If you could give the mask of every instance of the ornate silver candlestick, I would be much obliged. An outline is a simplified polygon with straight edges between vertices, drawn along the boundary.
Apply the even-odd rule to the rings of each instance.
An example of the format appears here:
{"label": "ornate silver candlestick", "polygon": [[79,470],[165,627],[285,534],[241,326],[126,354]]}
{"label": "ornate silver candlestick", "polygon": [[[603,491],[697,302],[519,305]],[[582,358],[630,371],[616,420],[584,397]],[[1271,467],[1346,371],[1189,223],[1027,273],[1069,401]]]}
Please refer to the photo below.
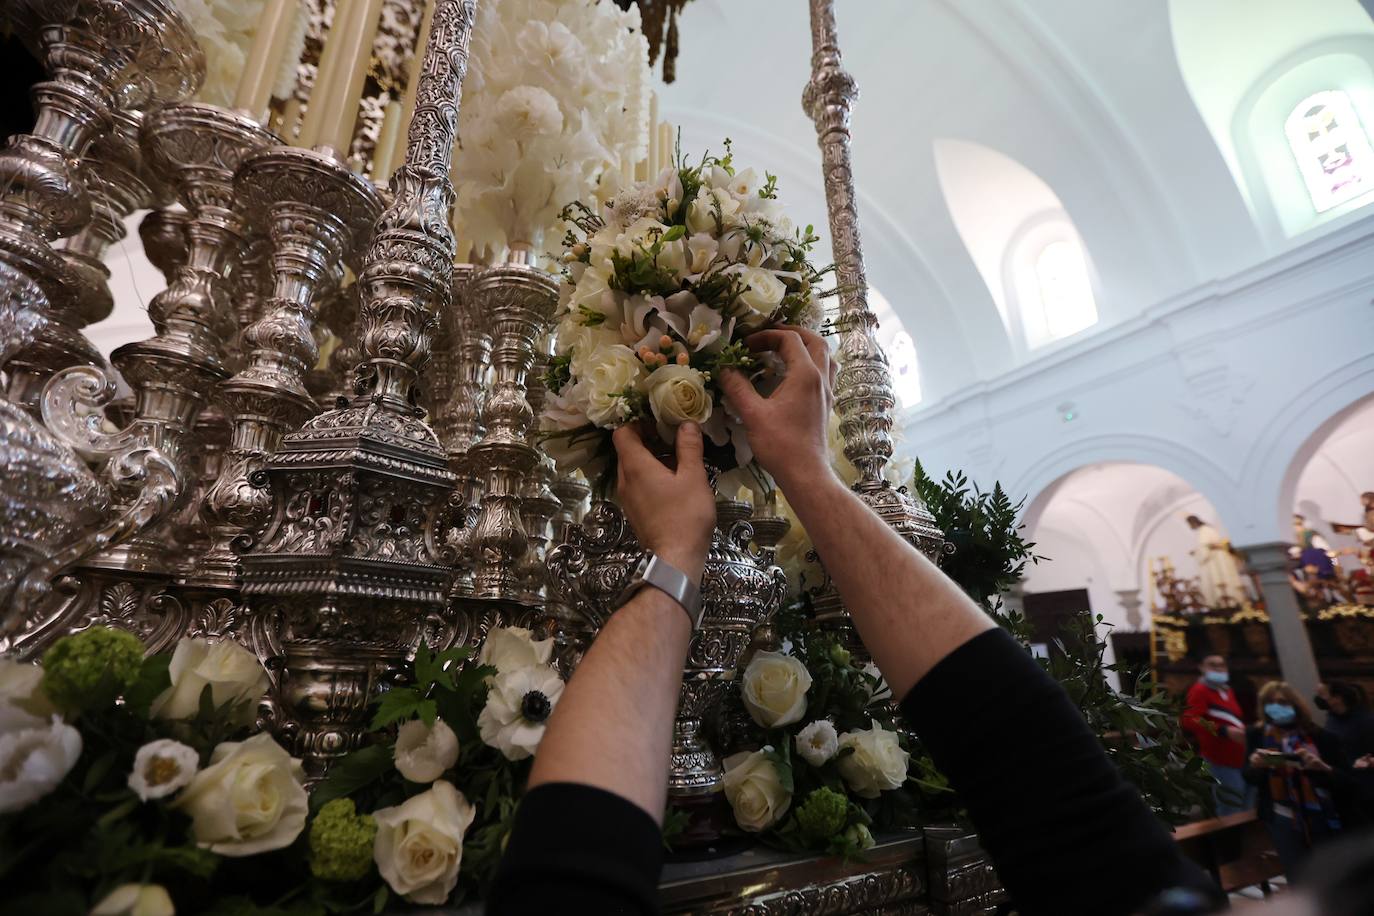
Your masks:
{"label": "ornate silver candlestick", "polygon": [[448,453],[450,467],[456,476],[456,488],[450,500],[449,528],[446,534],[455,553],[456,574],[453,585],[454,597],[470,595],[473,587],[472,572],[474,561],[471,536],[479,510],[482,481],[481,471],[469,451],[485,434],[482,418],[486,398],[485,379],[490,366],[491,338],[469,284],[477,268],[470,264],[456,264],[454,268],[453,297],[450,309],[442,317],[440,337],[447,340],[448,345],[442,356],[436,356],[434,387],[436,398],[435,430]]}
{"label": "ornate silver candlestick", "polygon": [[[832,0],[811,0],[812,76],[803,93],[802,106],[815,125],[822,156],[822,167],[840,298],[838,367],[834,398],[846,455],[860,473],[853,490],[903,537],[938,563],[946,541],[927,508],[903,488],[894,488],[882,475],[893,450],[891,432],[895,402],[887,360],[873,333],[878,323],[866,300],[867,290],[851,162],[849,125],[852,106],[859,93],[854,79],[841,65]],[[827,581],[814,601],[818,620],[843,632],[847,641],[861,650],[843,603]]]}
{"label": "ornate silver candlestick", "polygon": [[466,63],[475,0],[438,0],[422,62],[415,112],[409,127],[406,160],[390,180],[394,200],[379,220],[360,277],[363,363],[358,367],[356,397],[346,406],[321,414],[287,437],[268,463],[274,515],[258,545],[243,557],[242,594],[251,609],[253,642],[275,670],[273,730],[318,778],[332,759],[356,746],[367,730],[367,705],[382,682],[397,677],[425,635],[431,616],[445,614],[450,571],[433,550],[432,526],[453,482],[443,447],[413,406],[414,389],[429,352],[436,311],[450,296],[454,244],[448,219],[454,196],[448,176],[456,129],[459,92]]}
{"label": "ornate silver candlestick", "polygon": [[[233,173],[246,156],[274,141],[272,135],[251,120],[209,105],[186,104],[164,107],[144,125],[144,148],[155,170],[172,178],[189,218],[185,226],[188,256],[167,288],[154,297],[148,308],[158,336],[118,348],[111,358],[135,392],[135,418],[123,435],[129,442],[159,447],[177,465],[182,490],[198,477],[188,436],[195,418],[207,403],[214,384],[228,375],[221,358],[225,345],[219,330],[232,322],[227,304],[226,273],[236,261],[245,233],[245,225],[233,208]],[[91,560],[95,565],[167,575],[173,573],[162,538],[146,530],[128,542]]]}
{"label": "ornate silver candlestick", "polygon": [[100,321],[111,313],[114,302],[108,286],[109,271],[102,261],[107,249],[127,235],[123,220],[136,210],[152,203],[153,191],[141,178],[141,152],[138,141],[140,116],[119,111],[115,116],[115,129],[95,140],[86,159],[85,175],[92,204],[92,218],[85,228],[67,240],[61,252],[74,278],[75,309],[82,326]]}
{"label": "ornate silver candlestick", "polygon": [[333,158],[313,151],[280,146],[267,149],[243,161],[235,183],[237,205],[272,242],[273,289],[264,314],[243,332],[241,346],[248,364],[219,388],[219,396],[233,417],[233,440],[218,479],[208,492],[204,512],[211,529],[212,547],[197,565],[197,585],[234,586],[240,561],[231,544],[242,535],[255,535],[268,518],[272,500],[257,477],[284,434],[317,413],[315,400],[305,388],[306,374],[319,358],[313,333],[317,295],[340,273],[345,256],[354,263],[382,207],[373,186]]}
{"label": "ornate silver candlestick", "polygon": [[[204,81],[204,57],[195,38],[172,4],[163,0],[24,0],[11,15],[28,30],[52,79],[33,88],[38,115],[33,134],[15,136],[0,154],[0,287],[8,295],[25,294],[27,307],[45,318],[30,344],[6,364],[9,399],[35,410],[42,385],[56,370],[76,364],[104,365],[104,359],[79,330],[90,314],[101,311],[99,272],[78,258],[74,268],[50,243],[80,230],[91,219],[91,202],[79,162],[95,138],[110,130],[113,111],[185,99]],[[31,283],[16,283],[16,275]]]}
{"label": "ornate silver candlestick", "polygon": [[539,452],[527,442],[535,417],[526,395],[527,376],[535,362],[535,342],[551,319],[557,300],[557,284],[549,274],[532,266],[532,253],[528,249],[512,251],[512,262],[484,270],[469,285],[492,330],[492,390],[484,409],[485,435],[468,450],[472,463],[484,472],[484,487],[481,510],[471,535],[474,564],[474,596],[485,600],[519,602],[522,593],[518,566],[528,547],[528,537],[520,517],[520,488],[526,475],[539,460]]}

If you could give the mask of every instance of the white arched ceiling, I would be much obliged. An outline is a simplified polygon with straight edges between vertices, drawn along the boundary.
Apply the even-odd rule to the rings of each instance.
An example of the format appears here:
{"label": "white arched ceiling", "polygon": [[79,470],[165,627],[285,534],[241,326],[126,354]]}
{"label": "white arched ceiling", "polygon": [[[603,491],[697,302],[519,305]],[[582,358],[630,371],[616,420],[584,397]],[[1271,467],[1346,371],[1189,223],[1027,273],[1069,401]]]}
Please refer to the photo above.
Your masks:
{"label": "white arched ceiling", "polygon": [[1301,190],[1301,182],[1284,137],[1284,122],[1295,104],[1319,89],[1343,89],[1369,105],[1369,115],[1374,115],[1374,83],[1368,62],[1374,61],[1374,21],[1357,0],[1169,0],[1170,23],[1179,66],[1190,93],[1237,185],[1271,245],[1354,209],[1349,205],[1319,217]]}
{"label": "white arched ceiling", "polygon": [[1041,529],[1067,534],[1085,545],[1113,591],[1142,589],[1141,598],[1148,597],[1150,563],[1163,555],[1169,557],[1181,576],[1197,575],[1196,563],[1189,553],[1197,540],[1183,519],[1194,513],[1226,534],[1226,525],[1210,502],[1187,481],[1159,466],[1126,462],[1104,462],[1081,467],[1069,473],[1031,500],[1025,518],[1029,540],[1038,541]]}
{"label": "white arched ceiling", "polygon": [[985,283],[1006,327],[1010,330],[1013,324],[1009,310],[1009,291],[1004,269],[1009,246],[1030,221],[1043,215],[1064,214],[1063,206],[1055,192],[1038,176],[1011,158],[979,144],[941,137],[932,145],[937,175],[953,223]]}

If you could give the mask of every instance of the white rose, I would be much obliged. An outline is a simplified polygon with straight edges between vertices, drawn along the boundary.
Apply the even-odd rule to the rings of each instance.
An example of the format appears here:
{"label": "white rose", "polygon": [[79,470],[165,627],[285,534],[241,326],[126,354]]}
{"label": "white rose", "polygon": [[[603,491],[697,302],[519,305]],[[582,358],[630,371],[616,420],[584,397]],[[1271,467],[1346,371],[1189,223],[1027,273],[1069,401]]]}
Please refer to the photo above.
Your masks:
{"label": "white rose", "polygon": [[798,753],[806,762],[815,767],[820,767],[834,757],[839,748],[837,732],[833,723],[828,719],[817,719],[804,728],[795,736],[795,746]]}
{"label": "white rose", "polygon": [[19,811],[53,791],[69,773],[82,753],[81,733],[54,715],[49,723],[26,727],[0,734],[0,814]]}
{"label": "white rose", "polygon": [[162,885],[129,883],[118,886],[96,904],[90,912],[90,916],[173,916],[175,909],[169,894]]}
{"label": "white rose", "polygon": [[794,657],[771,651],[760,651],[753,656],[744,673],[741,694],[745,707],[756,722],[766,728],[778,727],[799,721],[806,711],[808,689],[813,681],[804,664]]}
{"label": "white rose", "polygon": [[659,368],[649,375],[644,383],[652,413],[657,421],[659,435],[666,442],[673,442],[673,430],[685,422],[703,423],[710,417],[713,406],[712,396],[705,390],[705,374],[689,366],[670,364]]}
{"label": "white rose", "polygon": [[783,783],[781,775],[769,755],[773,751],[770,746],[759,751],[739,753],[726,758],[723,762],[725,771],[723,779],[724,792],[732,808],[736,821],[742,829],[751,832],[761,832],[776,823],[788,811],[792,798],[791,789]]}
{"label": "white rose", "polygon": [[7,704],[24,713],[45,720],[56,711],[41,689],[43,673],[42,668],[34,664],[23,663],[8,657],[0,657],[0,708]]}
{"label": "white rose", "polygon": [[478,717],[479,734],[483,742],[498,749],[508,760],[519,760],[534,755],[542,738],[546,723],[565,686],[557,671],[543,664],[518,668],[500,673],[491,683],[486,703]]}
{"label": "white rose", "polygon": [[559,356],[571,353],[575,359],[582,354],[588,354],[600,347],[617,344],[620,339],[619,334],[612,328],[603,323],[590,326],[583,324],[577,316],[569,315],[559,322],[555,336],[555,349]]}
{"label": "white rose", "polygon": [[774,312],[786,293],[786,287],[771,271],[756,267],[745,267],[738,271],[743,286],[735,301],[748,310],[739,320],[744,327],[761,326],[764,320]]}
{"label": "white rose", "polygon": [[394,750],[395,766],[404,778],[415,783],[432,783],[457,762],[459,754],[459,745],[456,733],[441,719],[437,719],[432,727],[419,720],[408,721],[400,726]]}
{"label": "white rose", "polygon": [[143,745],[137,753],[128,780],[129,787],[144,801],[166,797],[191,782],[199,768],[199,756],[195,749],[173,739],[159,739]]}
{"label": "white rose", "polygon": [[255,735],[242,742],[223,742],[214,749],[210,766],[200,771],[172,805],[185,811],[192,819],[191,832],[198,845],[220,855],[238,857],[281,848],[292,844],[305,826],[308,802],[300,759],[293,758],[266,733]]}
{"label": "white rose", "polygon": [[899,788],[906,781],[909,753],[900,747],[897,732],[884,730],[878,723],[871,723],[869,730],[859,730],[841,735],[839,741],[840,749],[852,748],[854,752],[840,756],[838,765],[841,775],[852,790],[861,797],[877,798],[881,791]]}
{"label": "white rose", "polygon": [[587,416],[592,423],[603,428],[614,427],[630,419],[632,414],[631,407],[623,395],[629,390],[637,390],[640,382],[647,374],[644,365],[629,347],[618,344],[599,348],[577,362],[573,369],[587,389]]}
{"label": "white rose", "polygon": [[380,873],[391,889],[411,903],[437,905],[445,903],[457,882],[462,856],[463,836],[475,817],[475,808],[448,781],[438,780],[426,792],[413,796],[400,806],[384,808],[372,813],[379,829],[374,844],[374,858]]}
{"label": "white rose", "polygon": [[231,639],[222,639],[214,642],[199,638],[183,638],[177,644],[170,665],[171,686],[156,698],[151,708],[152,714],[161,718],[178,719],[194,717],[199,709],[201,693],[207,685],[211,687],[213,704],[217,707],[232,703],[239,706],[237,713],[240,724],[251,724],[256,714],[253,703],[267,691],[268,676],[256,656]]}
{"label": "white rose", "polygon": [[479,665],[495,667],[499,673],[535,665],[547,665],[551,657],[554,644],[552,639],[534,640],[530,630],[522,627],[500,627],[489,630],[478,657]]}

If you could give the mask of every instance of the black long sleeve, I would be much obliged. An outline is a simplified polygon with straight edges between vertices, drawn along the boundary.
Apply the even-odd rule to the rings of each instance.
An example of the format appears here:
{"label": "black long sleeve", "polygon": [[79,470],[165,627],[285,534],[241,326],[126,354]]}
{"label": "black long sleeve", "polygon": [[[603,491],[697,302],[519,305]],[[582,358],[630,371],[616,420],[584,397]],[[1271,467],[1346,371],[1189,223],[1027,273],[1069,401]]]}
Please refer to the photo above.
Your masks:
{"label": "black long sleeve", "polygon": [[521,800],[507,848],[487,900],[486,913],[492,916],[511,914],[598,914],[636,916],[658,913],[657,882],[662,866],[663,852],[660,828],[646,812],[618,795],[586,785],[555,782],[534,788]]}
{"label": "black long sleeve", "polygon": [[977,636],[942,660],[906,695],[901,709],[967,807],[982,842],[1019,911],[1028,916],[1114,916],[1138,912],[1165,889],[1184,886],[1220,895],[1205,874],[1182,856],[1168,832],[1117,771],[1062,688],[1006,632],[997,629]]}

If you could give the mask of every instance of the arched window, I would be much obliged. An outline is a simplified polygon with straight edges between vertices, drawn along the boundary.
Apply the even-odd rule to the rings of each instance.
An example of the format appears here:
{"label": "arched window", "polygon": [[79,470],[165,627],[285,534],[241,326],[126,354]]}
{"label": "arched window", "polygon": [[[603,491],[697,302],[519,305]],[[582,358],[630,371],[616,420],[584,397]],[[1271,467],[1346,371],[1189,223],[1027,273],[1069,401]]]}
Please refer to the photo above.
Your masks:
{"label": "arched window", "polygon": [[903,330],[895,335],[886,350],[892,375],[894,392],[900,405],[906,408],[915,405],[921,400],[921,386],[914,342],[910,334]]}
{"label": "arched window", "polygon": [[1319,214],[1372,190],[1371,171],[1374,167],[1374,152],[1348,95],[1340,90],[1326,90],[1305,98],[1290,114],[1284,126],[1288,141],[1314,207]]}
{"label": "arched window", "polygon": [[1024,243],[1034,244],[1034,235],[1028,236],[1013,260],[1015,279],[1017,317],[1027,349],[1033,349],[1074,334],[1096,324],[1098,317],[1084,253],[1076,238],[1057,232],[1037,247],[1026,248]]}
{"label": "arched window", "polygon": [[906,330],[891,304],[877,288],[869,286],[867,301],[879,324],[877,338],[888,360],[894,391],[899,407],[912,407],[921,401],[921,387],[916,348],[912,336]]}

